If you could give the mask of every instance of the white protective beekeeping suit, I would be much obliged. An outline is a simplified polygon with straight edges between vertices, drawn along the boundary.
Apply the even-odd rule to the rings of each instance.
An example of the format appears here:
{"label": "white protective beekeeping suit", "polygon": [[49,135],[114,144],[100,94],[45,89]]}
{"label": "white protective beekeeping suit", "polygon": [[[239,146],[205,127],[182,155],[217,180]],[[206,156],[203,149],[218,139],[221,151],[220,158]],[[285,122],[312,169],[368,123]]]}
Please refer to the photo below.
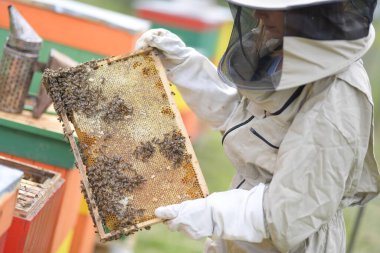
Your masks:
{"label": "white protective beekeeping suit", "polygon": [[212,194],[204,199],[199,199],[157,209],[155,215],[166,220],[170,229],[181,231],[193,238],[209,237],[205,247],[205,252],[318,252],[345,253],[345,230],[342,209],[349,206],[365,204],[379,193],[380,178],[373,152],[373,104],[370,84],[361,59],[374,40],[374,30],[371,23],[376,0],[323,1],[299,0],[229,0],[234,20],[234,27],[229,45],[217,70],[208,59],[185,45],[178,37],[165,30],[160,29],[148,31],[137,41],[137,48],[154,47],[161,50],[163,63],[167,70],[169,79],[177,85],[186,101],[196,114],[224,134],[222,140],[225,152],[236,168],[236,173],[229,191]]}

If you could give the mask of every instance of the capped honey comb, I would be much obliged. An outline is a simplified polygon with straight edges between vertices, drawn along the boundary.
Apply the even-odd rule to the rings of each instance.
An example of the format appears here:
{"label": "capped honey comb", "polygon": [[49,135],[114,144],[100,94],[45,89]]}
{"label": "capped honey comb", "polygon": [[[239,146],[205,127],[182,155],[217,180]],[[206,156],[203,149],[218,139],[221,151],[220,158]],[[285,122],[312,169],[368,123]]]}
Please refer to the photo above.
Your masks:
{"label": "capped honey comb", "polygon": [[[208,193],[207,188],[185,128],[175,103],[163,68],[155,51],[150,49],[129,55],[119,56],[101,60],[88,62],[72,68],[60,69],[56,71],[46,70],[43,77],[43,82],[52,99],[60,120],[63,121],[64,132],[69,141],[82,177],[82,191],[86,199],[101,240],[112,240],[150,226],[161,221],[154,216],[154,210],[158,207],[182,202],[187,200],[205,197]],[[74,139],[74,131],[78,137]],[[74,126],[75,131],[70,127]]]}

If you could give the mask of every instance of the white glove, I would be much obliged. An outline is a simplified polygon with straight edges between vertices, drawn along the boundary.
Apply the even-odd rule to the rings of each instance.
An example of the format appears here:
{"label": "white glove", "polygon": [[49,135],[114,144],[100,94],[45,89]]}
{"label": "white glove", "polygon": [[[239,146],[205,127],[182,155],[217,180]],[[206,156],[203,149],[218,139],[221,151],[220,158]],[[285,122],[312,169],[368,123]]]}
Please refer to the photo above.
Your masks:
{"label": "white glove", "polygon": [[183,41],[176,35],[167,30],[163,29],[151,29],[146,32],[136,41],[135,48],[137,50],[141,49],[145,49],[149,47],[153,47],[158,49],[164,55],[160,57],[163,64],[167,71],[171,72],[171,69],[182,63],[191,54],[194,49],[187,47]]}
{"label": "white glove", "polygon": [[159,218],[167,220],[166,223],[171,231],[179,231],[184,233],[193,239],[198,239],[211,236],[215,239],[218,238],[229,240],[238,240],[258,243],[268,237],[264,223],[264,216],[262,203],[265,186],[264,184],[260,184],[249,191],[240,189],[236,189],[224,192],[214,193],[203,199],[190,200],[179,204],[156,208],[155,214]]}
{"label": "white glove", "polygon": [[226,122],[231,114],[239,103],[240,99],[236,89],[229,86],[220,80],[215,66],[209,60],[194,49],[186,46],[184,42],[176,35],[164,29],[153,29],[146,32],[137,40],[135,49],[144,49],[148,47],[158,48],[161,52],[160,58],[167,72],[168,79],[172,81],[178,88],[185,101],[196,114],[199,117],[210,124],[213,128],[224,131]]}

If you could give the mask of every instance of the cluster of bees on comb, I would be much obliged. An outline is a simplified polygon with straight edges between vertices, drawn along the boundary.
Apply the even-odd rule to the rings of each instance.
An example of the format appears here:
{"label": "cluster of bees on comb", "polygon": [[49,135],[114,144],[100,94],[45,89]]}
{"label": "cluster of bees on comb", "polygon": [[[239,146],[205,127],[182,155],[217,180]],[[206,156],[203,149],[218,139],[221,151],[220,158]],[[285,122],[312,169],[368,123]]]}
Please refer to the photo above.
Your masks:
{"label": "cluster of bees on comb", "polygon": [[94,89],[90,87],[91,83],[90,72],[98,65],[94,60],[89,62],[72,68],[59,68],[58,70],[46,69],[43,76],[43,83],[47,91],[54,103],[54,107],[58,115],[66,113],[69,118],[72,119],[72,112],[74,111],[83,113],[89,117],[96,115],[99,110],[99,102],[105,99],[101,89]]}
{"label": "cluster of bees on comb", "polygon": [[154,138],[150,141],[140,143],[140,146],[137,147],[133,153],[136,159],[141,160],[145,162],[153,155],[156,150],[157,145],[161,154],[166,158],[173,163],[173,167],[177,168],[182,165],[184,160],[190,160],[191,156],[186,153],[185,137],[178,131],[175,130],[170,133],[165,134],[163,139]]}
{"label": "cluster of bees on comb", "polygon": [[[88,117],[92,117],[100,113],[102,119],[106,122],[119,121],[124,119],[124,117],[133,114],[133,107],[126,104],[126,101],[118,96],[114,96],[110,102],[102,106],[100,102],[106,99],[101,88],[92,88],[91,83],[95,81],[91,76],[91,71],[98,68],[96,61],[92,61],[70,68],[61,68],[57,70],[48,69],[44,71],[43,82],[48,93],[54,102],[54,107],[59,116],[60,115],[65,112],[71,121],[73,111],[82,113]],[[104,85],[105,78],[102,78],[101,81]]]}
{"label": "cluster of bees on comb", "polygon": [[[102,103],[106,99],[101,88],[94,89],[91,85],[94,81],[91,75],[92,70],[96,70],[98,67],[96,61],[91,61],[72,68],[61,68],[57,70],[48,69],[44,72],[43,81],[47,91],[54,102],[54,106],[61,122],[61,115],[65,113],[73,123],[73,112],[81,113],[88,117],[93,117],[99,115],[104,122],[109,123],[122,120],[127,116],[133,115],[133,107],[127,104],[123,99],[116,95],[107,103]],[[113,229],[119,229],[134,225],[135,218],[142,215],[144,210],[133,208],[127,204],[128,201],[122,197],[125,193],[125,191],[130,192],[146,180],[133,169],[132,165],[125,162],[119,156],[108,157],[99,150],[100,154],[92,165],[87,167],[86,174],[101,220],[102,224],[107,224],[107,217],[113,216],[118,222],[112,224]],[[86,165],[88,164],[85,151],[89,146],[84,143],[79,143],[79,149],[83,160]],[[83,183],[82,184],[82,192],[86,198],[87,203],[91,204],[86,193]],[[92,212],[91,214],[95,224],[95,218]],[[104,84],[105,78],[100,80]],[[65,133],[65,135],[70,135],[73,133]]]}
{"label": "cluster of bees on comb", "polygon": [[[139,175],[132,165],[119,156],[107,154],[97,149],[98,156],[90,164],[87,160],[88,153],[86,151],[88,145],[84,143],[78,143],[81,157],[87,167],[86,174],[93,198],[96,203],[91,203],[88,197],[83,182],[81,188],[84,195],[90,207],[90,212],[95,224],[95,219],[99,219],[102,224],[113,231],[128,228],[130,234],[138,230],[136,226],[136,220],[144,215],[144,209],[137,209],[128,204],[129,200],[126,195],[142,185],[146,180],[143,176]],[[117,95],[107,101],[102,89],[91,85],[94,81],[91,72],[99,67],[95,60],[75,67],[55,70],[46,70],[43,77],[43,82],[54,103],[55,109],[58,115],[66,114],[69,120],[74,123],[73,113],[80,113],[89,118],[99,115],[102,120],[109,125],[117,121],[121,121],[126,118],[135,116],[133,106],[127,104],[125,100]],[[186,151],[185,138],[179,130],[175,130],[159,138],[154,138],[137,146],[132,154],[136,159],[146,162],[152,157],[157,150],[167,159],[171,162],[174,168],[180,167],[183,163],[191,161],[191,156]],[[100,217],[95,217],[91,210],[95,204]],[[118,234],[108,238],[110,240],[119,238],[123,233]],[[102,85],[107,82],[106,78],[101,78]],[[73,133],[64,133],[68,136]]]}
{"label": "cluster of bees on comb", "polygon": [[110,216],[115,217],[118,222],[112,225],[115,229],[120,229],[134,225],[135,218],[138,216],[142,216],[144,211],[143,209],[136,209],[128,205],[128,199],[121,196],[125,196],[125,191],[131,192],[146,180],[133,169],[131,164],[123,162],[122,158],[117,156],[111,157],[103,156],[99,156],[93,165],[89,167],[87,174],[88,180],[91,187],[94,198],[97,205],[99,214],[102,219],[102,224],[107,224],[106,218]]}

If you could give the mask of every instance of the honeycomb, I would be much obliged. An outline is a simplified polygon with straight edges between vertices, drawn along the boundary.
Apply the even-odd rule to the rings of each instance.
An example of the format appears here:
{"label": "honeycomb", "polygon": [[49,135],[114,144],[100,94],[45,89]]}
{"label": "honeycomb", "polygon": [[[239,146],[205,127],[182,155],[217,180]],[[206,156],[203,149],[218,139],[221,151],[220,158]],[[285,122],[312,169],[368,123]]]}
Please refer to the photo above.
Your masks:
{"label": "honeycomb", "polygon": [[[82,176],[82,190],[86,198],[101,240],[112,240],[148,227],[161,221],[154,216],[154,210],[158,207],[182,202],[186,200],[204,197],[208,194],[206,185],[186,131],[177,108],[162,66],[154,50],[148,50],[129,55],[116,57],[85,63],[74,68],[45,71],[43,81],[52,99],[56,110],[64,124],[65,132],[72,146],[77,164]],[[72,122],[78,141],[74,141],[73,132],[67,119]]]}

